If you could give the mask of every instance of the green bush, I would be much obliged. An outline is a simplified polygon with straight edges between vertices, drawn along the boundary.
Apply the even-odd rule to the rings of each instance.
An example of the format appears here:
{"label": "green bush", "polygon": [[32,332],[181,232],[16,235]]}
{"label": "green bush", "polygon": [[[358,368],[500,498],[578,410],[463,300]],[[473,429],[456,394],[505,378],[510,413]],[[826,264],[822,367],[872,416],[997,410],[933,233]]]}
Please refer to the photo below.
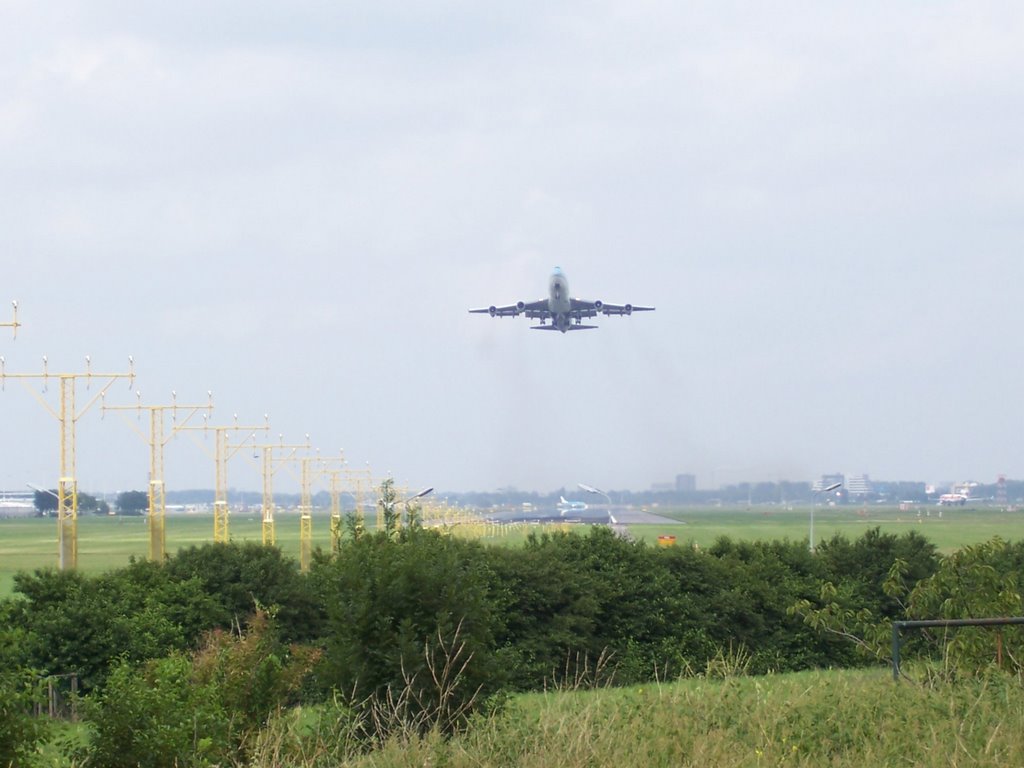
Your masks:
{"label": "green bush", "polygon": [[32,574],[18,574],[15,578],[16,590],[24,599],[12,601],[9,607],[12,624],[26,631],[25,649],[26,663],[48,674],[77,673],[83,693],[101,687],[112,665],[120,659],[136,662],[165,655],[168,651],[183,649],[196,638],[212,606],[195,581],[173,582],[157,564],[141,562],[97,577],[86,577],[77,572],[38,570]]}
{"label": "green bush", "polygon": [[493,575],[481,545],[419,528],[405,528],[393,537],[384,531],[345,542],[335,560],[319,575],[326,591],[329,630],[323,674],[325,682],[349,698],[349,704],[380,720],[391,718],[395,727],[416,723],[418,727],[456,728],[507,680],[494,640],[502,619],[492,600]]}
{"label": "green bush", "polygon": [[29,757],[47,733],[47,720],[33,716],[33,707],[43,701],[40,679],[30,671],[4,668],[0,670],[0,766],[15,766],[26,765]]}
{"label": "green bush", "polygon": [[229,713],[222,708],[219,694],[214,685],[198,685],[193,679],[191,661],[186,655],[176,653],[168,657],[147,662],[138,669],[125,661],[113,670],[101,695],[85,709],[94,729],[89,749],[91,761],[107,768],[136,768],[143,765],[155,768],[169,768],[212,765],[228,751]]}
{"label": "green bush", "polygon": [[190,656],[178,653],[136,667],[124,662],[112,671],[103,692],[87,706],[87,717],[95,728],[89,754],[95,764],[115,768],[131,766],[205,766],[242,758],[272,714],[291,703],[318,655],[314,649],[284,646],[277,638],[272,619],[258,612],[242,636],[217,631],[208,635],[201,649]]}
{"label": "green bush", "polygon": [[213,543],[181,549],[167,561],[165,568],[169,576],[176,581],[196,580],[213,605],[204,628],[217,627],[228,629],[258,610],[273,611],[278,632],[285,640],[304,642],[318,637],[322,633],[323,609],[305,576],[299,572],[298,562],[283,555],[279,549],[253,542],[238,543]]}

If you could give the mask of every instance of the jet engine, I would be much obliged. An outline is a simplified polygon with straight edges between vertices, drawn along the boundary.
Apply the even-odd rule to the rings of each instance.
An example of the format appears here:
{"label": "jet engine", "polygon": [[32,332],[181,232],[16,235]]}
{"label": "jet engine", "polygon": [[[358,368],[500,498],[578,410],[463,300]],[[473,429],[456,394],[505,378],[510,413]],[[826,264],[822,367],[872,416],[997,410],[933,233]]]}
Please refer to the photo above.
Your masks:
{"label": "jet engine", "polygon": [[601,311],[603,307],[603,302],[600,300],[598,300],[594,302],[594,306],[595,310],[600,311]]}
{"label": "jet engine", "polygon": [[627,304],[624,306],[625,314],[627,315],[631,315],[633,308],[631,304]]}
{"label": "jet engine", "polygon": [[519,301],[516,305],[517,312],[521,312],[525,310],[525,302],[521,301]]}
{"label": "jet engine", "polygon": [[496,306],[493,305],[489,307],[488,311],[491,317],[494,317],[496,314]]}

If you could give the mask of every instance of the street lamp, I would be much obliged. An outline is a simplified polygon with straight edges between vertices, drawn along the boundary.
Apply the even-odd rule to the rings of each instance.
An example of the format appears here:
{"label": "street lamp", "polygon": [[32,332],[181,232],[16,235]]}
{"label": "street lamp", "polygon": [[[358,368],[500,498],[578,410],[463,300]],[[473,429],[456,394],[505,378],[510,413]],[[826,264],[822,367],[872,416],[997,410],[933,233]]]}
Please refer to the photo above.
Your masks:
{"label": "street lamp", "polygon": [[402,501],[398,502],[407,506],[410,502],[415,500],[426,496],[432,493],[434,489],[433,487],[429,487],[416,494]]}
{"label": "street lamp", "polygon": [[837,489],[843,484],[839,482],[831,484],[827,487],[812,492],[812,501],[810,513],[809,544],[810,553],[815,553],[814,536],[814,513],[818,493],[828,493]]}
{"label": "street lamp", "polygon": [[578,483],[578,487],[585,492],[603,496],[608,501],[608,517],[611,525],[616,525],[617,521],[611,512],[612,502],[610,495],[598,488],[581,483]]}
{"label": "street lamp", "polygon": [[39,487],[34,485],[30,483],[26,483],[27,487],[35,491],[47,494],[55,498],[59,499],[58,494],[51,490]]}
{"label": "street lamp", "polygon": [[610,496],[605,492],[595,487],[589,486],[582,483],[578,483],[578,487],[585,492],[603,496],[607,501],[610,507],[612,503]]}
{"label": "street lamp", "polygon": [[[404,507],[406,512],[407,524],[409,523],[409,504],[411,502],[424,497],[430,494],[434,491],[434,487],[429,487],[405,499],[393,501],[390,505],[392,511],[396,505],[401,505]],[[387,503],[383,497],[377,501],[383,506],[387,506]]]}
{"label": "street lamp", "polygon": [[[401,502],[405,506],[406,525],[409,526],[422,524],[422,520],[413,521],[410,517],[409,503],[417,499],[423,498],[433,492],[433,487],[429,487],[425,489]],[[418,514],[422,515],[422,508]]]}

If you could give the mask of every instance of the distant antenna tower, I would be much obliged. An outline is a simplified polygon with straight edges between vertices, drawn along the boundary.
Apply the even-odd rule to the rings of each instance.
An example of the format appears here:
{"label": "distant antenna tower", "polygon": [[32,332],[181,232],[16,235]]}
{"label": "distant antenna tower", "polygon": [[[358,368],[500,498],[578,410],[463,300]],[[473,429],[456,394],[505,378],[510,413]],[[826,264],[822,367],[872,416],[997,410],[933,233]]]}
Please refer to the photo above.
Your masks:
{"label": "distant antenna tower", "polygon": [[996,493],[996,501],[999,506],[1007,506],[1008,502],[1007,484],[1005,475],[998,475]]}

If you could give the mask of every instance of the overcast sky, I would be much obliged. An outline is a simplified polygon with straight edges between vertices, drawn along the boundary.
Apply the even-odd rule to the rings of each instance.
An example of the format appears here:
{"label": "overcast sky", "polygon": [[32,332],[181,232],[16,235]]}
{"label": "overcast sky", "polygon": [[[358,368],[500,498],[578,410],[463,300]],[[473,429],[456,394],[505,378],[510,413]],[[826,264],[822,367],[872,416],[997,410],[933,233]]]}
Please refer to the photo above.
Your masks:
{"label": "overcast sky", "polygon": [[[259,423],[269,413],[273,438],[302,441],[413,488],[551,490],[581,482],[613,489],[639,489],[692,472],[702,488],[748,479],[805,480],[832,471],[932,482],[1024,477],[1024,380],[1019,341],[1024,313],[1024,7],[1015,2],[856,3],[608,2],[119,2],[44,3],[1,0],[0,5],[0,321],[10,321],[9,299],[19,301],[19,338],[0,328],[6,373],[63,372],[124,371],[132,354],[138,378],[111,387],[108,404],[159,404],[202,402],[214,391],[214,424]],[[19,382],[8,379],[0,396],[0,489],[57,483],[59,424]],[[145,488],[149,464],[146,423],[96,406],[78,421],[78,481],[84,491]],[[654,313],[599,319],[600,330],[562,335],[529,331],[529,320],[469,315],[467,308],[543,298],[556,264],[577,298],[656,305]],[[168,489],[214,486],[213,440],[192,432],[170,441],[165,470]],[[259,489],[258,469],[242,449],[227,470],[230,486]],[[102,383],[78,384],[79,410]],[[275,486],[294,491],[295,480],[282,473]],[[56,407],[57,382],[41,395]]]}

